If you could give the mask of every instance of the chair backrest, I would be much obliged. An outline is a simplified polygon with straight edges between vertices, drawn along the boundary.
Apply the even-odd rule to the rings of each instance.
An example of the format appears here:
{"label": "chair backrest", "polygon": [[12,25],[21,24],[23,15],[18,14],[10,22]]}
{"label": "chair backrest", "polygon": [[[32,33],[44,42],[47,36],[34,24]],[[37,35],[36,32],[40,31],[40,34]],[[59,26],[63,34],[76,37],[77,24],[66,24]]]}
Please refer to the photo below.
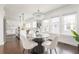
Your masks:
{"label": "chair backrest", "polygon": [[48,38],[49,39],[54,40],[57,35],[53,34],[50,34]]}
{"label": "chair backrest", "polygon": [[25,38],[25,37],[21,35],[21,40],[20,38],[21,42],[22,45],[24,49],[28,43],[27,38]]}
{"label": "chair backrest", "polygon": [[55,37],[52,41],[50,46],[52,47],[50,48],[54,48],[57,47],[58,39],[58,37]]}
{"label": "chair backrest", "polygon": [[48,40],[49,34],[48,33],[42,33],[42,36],[46,42],[47,38]]}
{"label": "chair backrest", "polygon": [[27,39],[28,38],[22,35],[21,36],[21,40],[20,38],[21,42],[21,43],[24,49],[31,49],[38,44],[36,44],[36,43],[31,41]]}

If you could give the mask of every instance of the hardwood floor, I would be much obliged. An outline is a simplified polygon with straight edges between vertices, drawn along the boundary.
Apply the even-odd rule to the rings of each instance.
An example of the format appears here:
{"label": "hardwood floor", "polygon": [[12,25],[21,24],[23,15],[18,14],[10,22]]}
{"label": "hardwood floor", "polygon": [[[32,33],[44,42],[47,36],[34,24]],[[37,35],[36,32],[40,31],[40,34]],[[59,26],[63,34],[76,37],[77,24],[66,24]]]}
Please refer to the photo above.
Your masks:
{"label": "hardwood floor", "polygon": [[15,40],[11,40],[6,42],[3,49],[3,53],[15,54],[19,53],[18,54],[23,52],[21,52],[22,50],[22,46],[21,48],[20,43],[16,38]]}
{"label": "hardwood floor", "polygon": [[[8,36],[6,39],[7,42],[3,45],[5,46],[0,46],[0,53],[3,54],[23,54],[23,49],[20,44],[20,40],[19,40],[16,38],[12,36]],[[77,54],[77,47],[71,46],[66,44],[60,43],[58,43],[58,45],[57,50],[58,54]],[[26,49],[25,54],[27,54],[27,50]],[[52,52],[54,52],[53,50]]]}
{"label": "hardwood floor", "polygon": [[78,53],[78,48],[75,46],[69,45],[64,43],[60,43],[59,42],[58,47],[59,54],[78,54],[79,52]]}

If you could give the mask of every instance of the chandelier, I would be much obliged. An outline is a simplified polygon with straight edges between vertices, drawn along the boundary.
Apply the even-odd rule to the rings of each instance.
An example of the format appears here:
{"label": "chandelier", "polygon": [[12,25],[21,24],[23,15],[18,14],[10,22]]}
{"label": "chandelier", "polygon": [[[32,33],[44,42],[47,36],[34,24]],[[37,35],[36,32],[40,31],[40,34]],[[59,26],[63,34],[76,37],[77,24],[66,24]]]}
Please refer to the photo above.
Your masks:
{"label": "chandelier", "polygon": [[45,15],[44,13],[40,12],[39,8],[36,13],[35,11],[33,14],[34,19],[37,20],[43,20]]}
{"label": "chandelier", "polygon": [[37,24],[37,29],[40,29],[42,23],[42,19],[43,20],[45,15],[43,14],[45,13],[40,12],[39,8],[36,13],[35,11],[33,14],[34,20],[36,20]]}
{"label": "chandelier", "polygon": [[41,36],[41,30],[42,20],[44,19],[45,15],[44,13],[40,12],[39,8],[36,13],[35,11],[33,14],[34,20],[36,20],[37,25],[35,26],[37,27],[36,30],[36,35],[37,37]]}

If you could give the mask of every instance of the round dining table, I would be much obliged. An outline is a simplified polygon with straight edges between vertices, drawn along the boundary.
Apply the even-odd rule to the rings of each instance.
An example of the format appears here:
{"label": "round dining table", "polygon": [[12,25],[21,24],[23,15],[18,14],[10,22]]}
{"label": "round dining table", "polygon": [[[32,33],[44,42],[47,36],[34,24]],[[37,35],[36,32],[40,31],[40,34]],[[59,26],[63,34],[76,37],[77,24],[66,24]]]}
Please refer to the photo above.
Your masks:
{"label": "round dining table", "polygon": [[42,38],[34,38],[33,41],[39,44],[33,48],[31,52],[33,54],[43,54],[44,52],[44,46],[42,46],[42,44],[44,41],[44,39]]}

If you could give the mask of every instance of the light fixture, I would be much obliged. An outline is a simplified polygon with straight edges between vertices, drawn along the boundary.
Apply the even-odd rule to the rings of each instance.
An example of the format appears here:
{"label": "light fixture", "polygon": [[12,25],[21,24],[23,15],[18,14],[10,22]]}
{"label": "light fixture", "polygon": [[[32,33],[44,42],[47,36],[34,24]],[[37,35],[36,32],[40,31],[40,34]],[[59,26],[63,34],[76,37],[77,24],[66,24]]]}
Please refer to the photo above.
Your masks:
{"label": "light fixture", "polygon": [[[36,13],[35,11],[33,14],[34,20],[36,20],[36,24],[37,22],[36,27],[37,27],[36,30],[36,36],[41,36],[41,30],[42,20],[44,19],[45,15],[44,13],[40,12],[39,8]],[[37,33],[38,33],[38,34],[37,35]]]}
{"label": "light fixture", "polygon": [[33,14],[34,19],[37,20],[43,20],[45,15],[44,13],[40,12],[39,8],[36,13],[35,11]]}
{"label": "light fixture", "polygon": [[40,12],[39,8],[36,13],[35,11],[33,14],[34,20],[36,20],[37,24],[37,30],[39,28],[40,29],[42,22],[42,21],[44,18],[45,14],[41,12]]}

